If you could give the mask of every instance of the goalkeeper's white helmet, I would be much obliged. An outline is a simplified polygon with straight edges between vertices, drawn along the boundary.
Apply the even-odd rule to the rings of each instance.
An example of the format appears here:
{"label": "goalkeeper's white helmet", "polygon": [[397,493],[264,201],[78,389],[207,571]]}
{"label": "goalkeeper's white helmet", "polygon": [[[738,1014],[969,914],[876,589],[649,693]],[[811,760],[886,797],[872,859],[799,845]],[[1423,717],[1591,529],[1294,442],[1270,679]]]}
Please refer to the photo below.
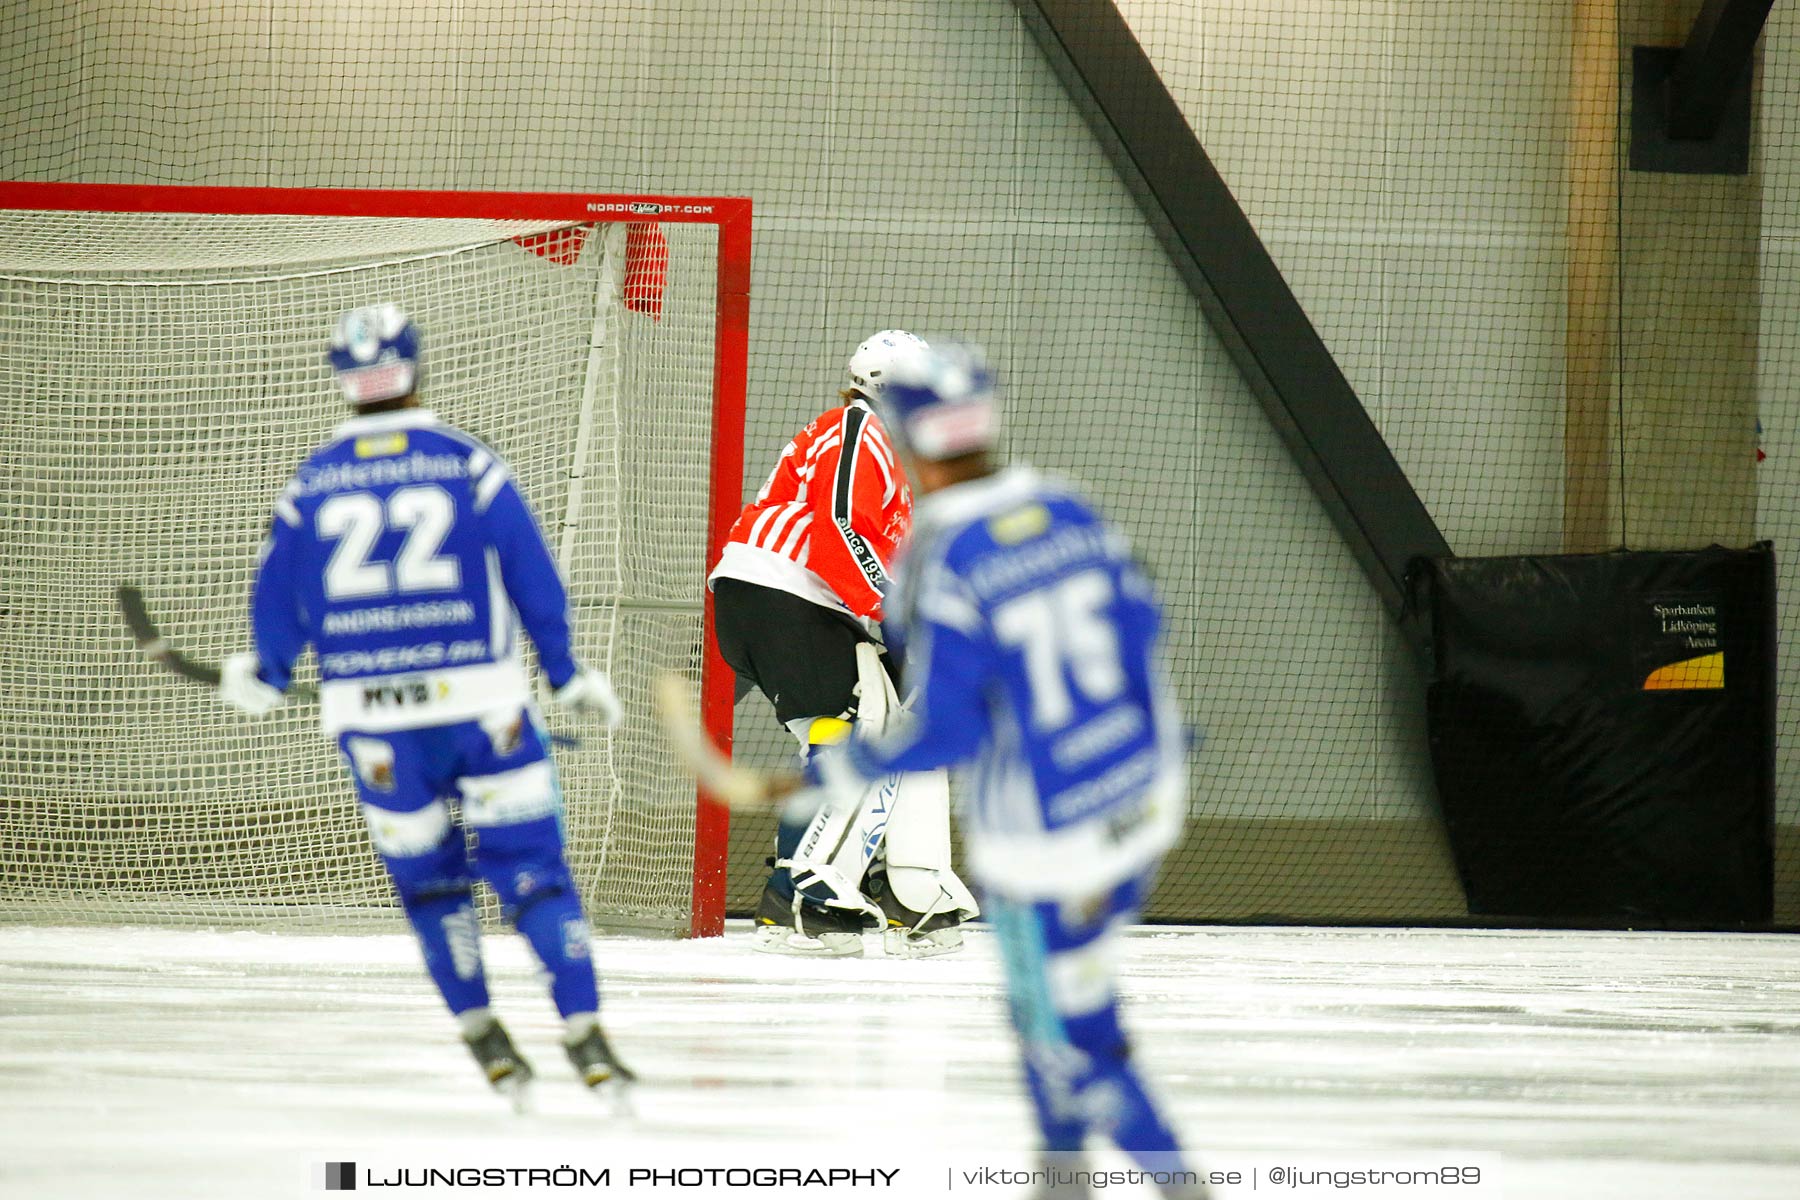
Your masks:
{"label": "goalkeeper's white helmet", "polygon": [[885,381],[897,366],[927,349],[927,342],[905,330],[889,329],[874,333],[859,346],[847,364],[848,391],[871,401],[877,398]]}

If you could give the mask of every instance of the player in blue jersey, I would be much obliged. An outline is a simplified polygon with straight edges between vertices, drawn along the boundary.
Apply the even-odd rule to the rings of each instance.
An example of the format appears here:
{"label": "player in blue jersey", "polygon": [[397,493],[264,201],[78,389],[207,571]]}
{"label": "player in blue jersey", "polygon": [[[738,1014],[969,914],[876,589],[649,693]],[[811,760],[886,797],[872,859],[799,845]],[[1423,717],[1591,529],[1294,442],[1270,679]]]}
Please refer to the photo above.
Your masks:
{"label": "player in blue jersey", "polygon": [[[878,401],[922,492],[886,609],[891,638],[904,643],[911,720],[878,737],[858,736],[818,760],[817,772],[833,798],[851,796],[889,774],[969,765],[961,811],[970,867],[1002,951],[1010,1003],[1048,1166],[1070,1168],[1090,1135],[1107,1136],[1148,1170],[1175,1173],[1168,1195],[1203,1196],[1196,1178],[1183,1172],[1178,1142],[1135,1069],[1120,1018],[1114,983],[1120,936],[1141,910],[1160,859],[1180,833],[1186,809],[1185,732],[1160,662],[1160,611],[1151,586],[1120,535],[1070,486],[1021,465],[997,470],[989,454],[997,435],[993,375],[977,350],[933,342],[931,350],[897,369]],[[1051,1177],[1050,1195],[1083,1195],[1084,1185]]]}
{"label": "player in blue jersey", "polygon": [[518,624],[530,635],[557,704],[617,724],[620,708],[606,677],[573,657],[565,585],[521,491],[495,451],[419,407],[420,335],[402,310],[387,304],[346,312],[333,331],[328,359],[355,414],[305,460],[277,499],[251,593],[252,650],[224,662],[219,693],[227,703],[257,716],[282,703],[296,659],[309,642],[318,656],[323,732],[336,740],[354,783],[372,840],[423,950],[426,967],[490,1083],[520,1104],[532,1070],[490,1008],[471,884],[485,879],[542,964],[564,1025],[564,1050],[589,1087],[631,1080],[601,1032],[588,926],[563,851],[560,787],[520,657]]}

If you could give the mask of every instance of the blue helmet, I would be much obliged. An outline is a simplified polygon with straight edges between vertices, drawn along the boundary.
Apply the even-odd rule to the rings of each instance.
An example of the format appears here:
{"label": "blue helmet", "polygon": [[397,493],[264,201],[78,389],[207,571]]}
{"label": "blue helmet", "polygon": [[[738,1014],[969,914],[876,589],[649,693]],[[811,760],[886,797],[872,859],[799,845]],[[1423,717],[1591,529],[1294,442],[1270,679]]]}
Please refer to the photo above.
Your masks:
{"label": "blue helmet", "polygon": [[409,316],[395,304],[388,303],[353,309],[339,317],[332,333],[327,358],[348,401],[357,406],[404,397],[416,390],[419,375],[420,337]]}
{"label": "blue helmet", "polygon": [[968,343],[938,342],[895,365],[877,399],[887,418],[887,424],[914,456],[934,462],[992,448],[999,434],[995,401],[996,377],[980,347]]}

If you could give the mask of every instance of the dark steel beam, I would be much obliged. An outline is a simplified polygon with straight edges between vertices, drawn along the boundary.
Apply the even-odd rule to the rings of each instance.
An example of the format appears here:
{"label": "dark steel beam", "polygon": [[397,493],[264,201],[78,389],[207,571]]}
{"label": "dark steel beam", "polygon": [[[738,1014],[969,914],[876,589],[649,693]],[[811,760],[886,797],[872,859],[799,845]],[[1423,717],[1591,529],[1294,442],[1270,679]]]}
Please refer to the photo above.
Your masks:
{"label": "dark steel beam", "polygon": [[1718,132],[1735,84],[1748,67],[1757,40],[1774,0],[1705,0],[1668,81],[1667,131],[1670,138],[1678,140],[1708,140]]}
{"label": "dark steel beam", "polygon": [[1015,0],[1023,18],[1155,231],[1167,252],[1381,599],[1418,647],[1418,632],[1406,618],[1406,570],[1415,557],[1450,555],[1446,541],[1145,53],[1112,0]]}

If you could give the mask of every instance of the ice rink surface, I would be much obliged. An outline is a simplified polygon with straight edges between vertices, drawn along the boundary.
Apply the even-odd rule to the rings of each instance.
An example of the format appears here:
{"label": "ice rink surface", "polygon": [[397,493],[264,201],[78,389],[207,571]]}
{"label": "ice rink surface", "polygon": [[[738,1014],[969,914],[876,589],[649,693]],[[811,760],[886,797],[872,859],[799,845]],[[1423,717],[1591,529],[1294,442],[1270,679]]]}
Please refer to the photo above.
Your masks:
{"label": "ice rink surface", "polygon": [[[963,954],[930,961],[868,959],[807,962],[753,954],[741,928],[712,941],[600,940],[606,1020],[619,1053],[645,1077],[631,1119],[615,1118],[576,1085],[555,1043],[557,1024],[520,940],[505,934],[485,939],[497,1005],[541,1073],[533,1114],[514,1117],[481,1081],[402,934],[336,937],[119,928],[0,926],[0,1197],[303,1197],[308,1163],[454,1142],[474,1155],[554,1164],[618,1147],[778,1149],[800,1159],[822,1145],[882,1147],[885,1153],[1028,1151],[1032,1144],[990,938],[978,931]],[[1130,938],[1124,979],[1138,1047],[1195,1151],[1380,1155],[1463,1150],[1499,1153],[1506,1196],[1528,1200],[1661,1197],[1800,1198],[1800,940],[1784,936],[1203,928],[1143,930]]]}

